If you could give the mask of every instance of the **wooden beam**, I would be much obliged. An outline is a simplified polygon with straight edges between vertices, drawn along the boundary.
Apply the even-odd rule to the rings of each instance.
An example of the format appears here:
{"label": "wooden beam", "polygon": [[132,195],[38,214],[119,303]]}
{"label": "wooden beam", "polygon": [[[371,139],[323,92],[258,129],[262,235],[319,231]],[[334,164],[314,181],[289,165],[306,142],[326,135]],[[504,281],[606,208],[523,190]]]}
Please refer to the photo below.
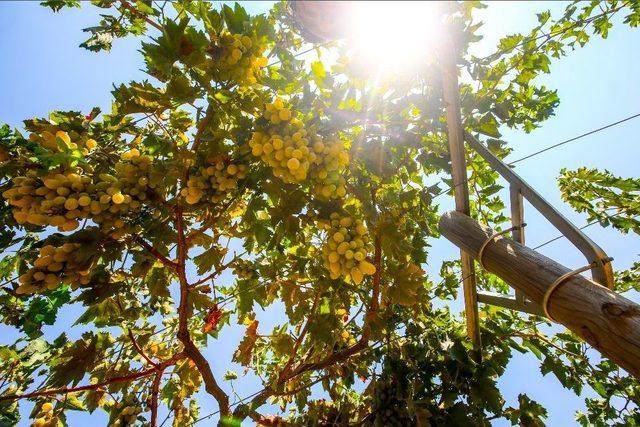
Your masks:
{"label": "wooden beam", "polygon": [[[637,378],[640,378],[640,306],[618,294],[580,275],[575,275],[568,279],[552,293],[548,307],[550,315],[606,356]],[[541,305],[546,291],[557,278],[569,272],[568,268],[543,255],[508,238],[500,238],[486,247],[483,257],[483,261],[488,271],[496,275],[537,303]],[[439,227],[442,234],[449,240],[472,257],[477,258],[478,252],[484,242],[494,231],[482,226],[468,216],[458,212],[448,212],[441,217]]]}
{"label": "wooden beam", "polygon": [[[465,155],[464,136],[459,101],[458,69],[456,65],[455,56],[457,51],[452,40],[446,39],[441,42],[442,47],[439,51],[439,56],[442,80],[442,94],[446,109],[447,131],[451,163],[451,171],[453,183],[453,188],[456,210],[466,215],[470,215],[469,192],[467,178],[467,168]],[[472,341],[475,349],[480,354],[481,343],[475,273],[473,259],[467,254],[461,251],[461,268],[467,330],[467,334]]]}

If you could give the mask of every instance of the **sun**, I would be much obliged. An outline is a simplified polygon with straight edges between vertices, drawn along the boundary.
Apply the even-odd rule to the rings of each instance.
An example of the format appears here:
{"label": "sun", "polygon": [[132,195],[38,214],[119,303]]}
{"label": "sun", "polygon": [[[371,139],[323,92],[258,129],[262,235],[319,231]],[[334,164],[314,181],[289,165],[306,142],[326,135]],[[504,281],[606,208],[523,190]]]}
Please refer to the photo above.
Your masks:
{"label": "sun", "polygon": [[382,71],[398,72],[412,70],[419,66],[432,51],[438,40],[440,26],[437,2],[402,2],[387,1],[383,2],[353,2],[349,12],[350,21],[349,30],[349,40],[353,47],[355,56],[377,70]]}

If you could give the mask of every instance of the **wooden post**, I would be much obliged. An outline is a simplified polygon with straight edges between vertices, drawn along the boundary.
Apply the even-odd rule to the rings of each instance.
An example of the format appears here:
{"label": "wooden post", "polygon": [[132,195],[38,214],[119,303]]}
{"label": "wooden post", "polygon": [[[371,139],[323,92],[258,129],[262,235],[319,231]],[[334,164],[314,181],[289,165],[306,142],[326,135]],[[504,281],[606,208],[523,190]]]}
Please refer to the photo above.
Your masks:
{"label": "wooden post", "polygon": [[[470,215],[469,193],[467,179],[467,171],[464,142],[464,134],[462,125],[459,101],[458,71],[455,60],[457,51],[453,42],[445,37],[442,41],[439,56],[441,70],[443,98],[446,106],[447,131],[452,171],[453,187],[456,210],[466,215]],[[474,260],[466,253],[461,250],[461,270],[463,281],[463,289],[467,330],[467,334],[472,341],[475,350],[479,352],[481,346],[475,273],[474,272]]]}
{"label": "wooden post", "polygon": [[[634,376],[640,379],[640,306],[612,291],[580,275],[575,275],[568,279],[554,291],[550,298],[548,308],[551,316]],[[568,268],[527,247],[507,238],[500,238],[486,247],[483,256],[483,261],[488,271],[503,279],[511,286],[525,294],[532,301],[541,304],[546,291],[557,278],[569,272]],[[468,216],[458,212],[448,212],[441,217],[439,227],[442,234],[449,240],[471,256],[476,259],[480,247],[494,231],[482,226]]]}
{"label": "wooden post", "polygon": [[[513,230],[512,234],[512,238],[517,242],[524,245],[525,243],[525,229],[521,226],[525,223],[524,218],[524,199],[519,187],[510,184],[510,196],[511,218],[512,225],[518,227]],[[520,291],[515,291],[515,299],[519,305],[526,305],[526,299]]]}

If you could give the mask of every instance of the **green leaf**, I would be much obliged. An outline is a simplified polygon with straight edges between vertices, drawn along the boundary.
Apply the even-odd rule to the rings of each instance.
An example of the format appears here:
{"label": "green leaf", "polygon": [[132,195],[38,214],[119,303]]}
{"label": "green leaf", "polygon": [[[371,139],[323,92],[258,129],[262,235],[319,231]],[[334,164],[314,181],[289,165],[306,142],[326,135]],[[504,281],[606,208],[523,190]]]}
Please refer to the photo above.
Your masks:
{"label": "green leaf", "polygon": [[235,3],[233,9],[227,5],[223,5],[222,9],[222,13],[224,17],[225,22],[230,32],[235,33],[244,33],[245,24],[249,22],[249,17],[245,10],[239,3]]}
{"label": "green leaf", "polygon": [[63,287],[36,297],[30,301],[28,308],[22,319],[21,327],[27,335],[33,338],[41,335],[41,329],[42,325],[54,325],[57,314],[60,308],[70,301],[71,297],[69,288],[66,286]]}
{"label": "green leaf", "polygon": [[58,387],[70,384],[74,385],[78,384],[87,373],[92,371],[98,363],[102,362],[104,351],[111,347],[111,339],[109,333],[100,333],[96,334],[90,333],[85,333],[82,338],[69,345],[58,357],[51,362],[51,376],[47,383],[53,387]]}
{"label": "green leaf", "polygon": [[325,78],[327,74],[323,64],[321,61],[316,61],[311,63],[312,76],[317,83],[321,85]]}
{"label": "green leaf", "polygon": [[51,8],[55,12],[59,12],[63,8],[67,7],[72,8],[70,7],[80,8],[80,0],[47,0],[41,2],[40,5]]}
{"label": "green leaf", "polygon": [[170,100],[162,90],[153,86],[146,80],[141,83],[131,82],[127,87],[123,84],[116,88],[112,93],[115,101],[114,112],[124,115],[135,113],[161,111],[167,108],[171,105]]}
{"label": "green leaf", "polygon": [[491,113],[486,113],[481,119],[479,125],[476,130],[481,133],[488,136],[495,138],[499,138],[501,135],[498,129],[498,123],[493,114]]}
{"label": "green leaf", "polygon": [[196,265],[198,274],[201,275],[211,271],[214,266],[216,270],[220,268],[222,261],[227,253],[227,249],[216,246],[212,246],[211,248],[205,251],[199,255],[194,257],[193,260],[194,264]]}
{"label": "green leaf", "polygon": [[75,325],[93,323],[98,327],[109,326],[114,326],[119,324],[122,318],[121,310],[116,301],[112,298],[108,298],[100,302],[91,306],[76,320]]}
{"label": "green leaf", "polygon": [[389,288],[387,292],[388,296],[393,303],[408,306],[414,305],[417,301],[418,288],[423,287],[424,277],[424,271],[414,264],[407,264],[409,265],[388,268],[388,272],[391,276],[393,280],[393,284]]}

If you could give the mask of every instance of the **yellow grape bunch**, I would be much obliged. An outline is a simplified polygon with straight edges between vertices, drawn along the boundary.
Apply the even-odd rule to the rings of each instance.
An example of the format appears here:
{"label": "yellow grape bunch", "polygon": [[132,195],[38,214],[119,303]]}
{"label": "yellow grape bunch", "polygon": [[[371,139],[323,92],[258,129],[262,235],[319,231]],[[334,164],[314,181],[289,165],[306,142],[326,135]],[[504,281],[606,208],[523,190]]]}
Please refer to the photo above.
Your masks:
{"label": "yellow grape bunch", "polygon": [[181,190],[181,195],[187,203],[191,205],[196,204],[204,198],[207,202],[217,203],[224,200],[231,191],[237,187],[238,181],[244,179],[247,173],[247,166],[224,160],[222,157],[209,158],[207,164],[196,169],[189,177],[187,183],[187,187]]}
{"label": "yellow grape bunch", "polygon": [[52,245],[47,245],[41,248],[38,255],[30,269],[19,277],[20,286],[16,289],[18,294],[31,294],[56,289],[63,284],[68,284],[74,289],[81,285],[87,285],[90,281],[90,270],[91,264],[80,250],[81,245],[76,243],[64,243],[62,246],[56,247]]}
{"label": "yellow grape bunch", "polygon": [[356,284],[360,284],[366,276],[375,274],[376,267],[367,260],[367,254],[374,250],[370,241],[367,229],[362,221],[351,216],[342,216],[335,212],[330,215],[330,221],[323,224],[328,236],[322,249],[322,254],[325,268],[329,270],[331,279],[342,277]]}
{"label": "yellow grape bunch", "polygon": [[322,136],[317,134],[301,120],[296,117],[290,106],[286,104],[284,100],[278,97],[272,102],[265,105],[263,115],[269,124],[268,128],[255,131],[249,143],[253,156],[258,157],[272,168],[274,175],[287,183],[302,183],[309,175],[313,180],[315,194],[325,199],[342,197],[346,195],[346,181],[344,177],[344,169],[349,163],[349,156],[343,141],[337,138],[332,138],[325,141]]}
{"label": "yellow grape bunch", "polygon": [[218,81],[232,81],[242,86],[250,86],[256,84],[262,68],[266,66],[268,61],[264,54],[266,47],[254,36],[235,34],[224,32],[222,34],[213,37],[213,47],[211,48],[212,58],[209,63],[212,73]]}
{"label": "yellow grape bunch", "polygon": [[115,419],[110,425],[117,426],[127,426],[134,425],[137,419],[138,415],[142,412],[142,408],[135,404],[130,404],[121,408],[119,407],[124,405],[119,405],[115,407],[116,412],[117,419]]}
{"label": "yellow grape bunch", "polygon": [[80,225],[79,220],[90,216],[92,199],[91,194],[93,189],[90,177],[84,175],[80,167],[55,171],[49,171],[43,175],[38,175],[36,171],[30,170],[23,176],[17,176],[12,179],[12,186],[1,194],[12,208],[14,218],[20,224],[30,224],[38,226],[50,226],[57,227],[59,231],[73,231]]}
{"label": "yellow grape bunch", "polygon": [[66,132],[67,131],[58,130],[54,124],[49,130],[45,130],[40,133],[31,133],[29,136],[29,140],[36,143],[53,152],[60,152],[66,149],[69,150],[73,150],[77,149],[81,151],[83,155],[86,155],[97,146],[97,142],[86,135],[81,135],[74,131]]}
{"label": "yellow grape bunch", "polygon": [[25,175],[14,177],[10,188],[1,193],[12,208],[14,218],[20,224],[30,224],[38,226],[52,226],[63,232],[73,231],[78,228],[82,219],[91,219],[111,234],[113,238],[121,238],[126,232],[124,215],[134,214],[140,211],[142,204],[147,199],[147,188],[152,185],[149,181],[151,157],[142,155],[135,148],[122,154],[120,161],[116,163],[114,175],[104,173],[92,178],[90,167],[85,170],[81,167],[63,167],[40,174],[34,170],[27,171]]}
{"label": "yellow grape bunch", "polygon": [[92,219],[101,226],[101,230],[109,232],[112,238],[118,239],[123,237],[128,232],[133,231],[126,223],[127,218],[139,213],[148,196],[147,190],[156,186],[155,182],[150,179],[152,160],[151,156],[141,154],[138,149],[134,148],[121,155],[120,161],[114,165],[115,174],[99,174],[94,196],[96,203],[92,203]]}
{"label": "yellow grape bunch", "polygon": [[52,402],[46,402],[41,405],[40,409],[37,413],[38,416],[31,425],[31,427],[58,427],[58,420],[53,410],[54,408]]}

